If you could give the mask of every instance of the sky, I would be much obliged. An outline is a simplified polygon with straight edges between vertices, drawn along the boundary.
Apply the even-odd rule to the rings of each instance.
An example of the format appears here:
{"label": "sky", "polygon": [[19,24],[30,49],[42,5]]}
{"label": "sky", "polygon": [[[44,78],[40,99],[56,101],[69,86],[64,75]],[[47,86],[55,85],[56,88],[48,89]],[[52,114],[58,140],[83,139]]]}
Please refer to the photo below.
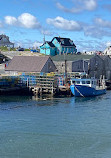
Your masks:
{"label": "sky", "polygon": [[16,47],[20,46],[22,47],[29,48],[39,46],[43,44],[44,35],[46,41],[51,41],[53,37],[60,36],[60,37],[69,38],[74,41],[78,51],[84,52],[85,51],[103,51],[107,47],[111,45],[111,0],[54,0],[0,0],[0,34],[4,34],[9,36],[11,42],[14,42]]}

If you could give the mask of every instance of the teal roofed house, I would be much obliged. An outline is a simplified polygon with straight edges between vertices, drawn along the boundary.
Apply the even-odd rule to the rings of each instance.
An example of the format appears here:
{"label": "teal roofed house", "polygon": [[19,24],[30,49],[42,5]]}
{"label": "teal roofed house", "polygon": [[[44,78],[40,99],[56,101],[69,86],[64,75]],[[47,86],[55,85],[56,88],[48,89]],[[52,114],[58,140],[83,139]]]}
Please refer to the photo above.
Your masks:
{"label": "teal roofed house", "polygon": [[73,41],[69,38],[54,37],[52,40],[53,41],[48,42],[50,41],[46,41],[41,47],[40,45],[40,53],[47,55],[53,56],[57,55],[61,54],[59,55],[66,54],[75,54],[77,51],[76,47]]}

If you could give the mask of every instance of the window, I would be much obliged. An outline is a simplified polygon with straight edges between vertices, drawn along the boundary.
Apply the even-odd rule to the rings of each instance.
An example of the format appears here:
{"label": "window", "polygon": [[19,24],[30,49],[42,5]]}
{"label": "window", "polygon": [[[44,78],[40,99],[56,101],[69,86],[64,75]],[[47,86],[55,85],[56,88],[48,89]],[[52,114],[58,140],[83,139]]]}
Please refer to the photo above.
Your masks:
{"label": "window", "polygon": [[73,41],[71,40],[69,41],[71,45],[73,45]]}
{"label": "window", "polygon": [[72,81],[73,84],[75,84],[75,81]]}
{"label": "window", "polygon": [[86,81],[86,84],[90,84],[90,81]]}
{"label": "window", "polygon": [[82,81],[82,84],[85,84],[85,81]]}
{"label": "window", "polygon": [[93,84],[94,84],[93,80],[92,83]]}
{"label": "window", "polygon": [[64,44],[64,40],[62,40],[61,43]]}
{"label": "window", "polygon": [[76,84],[80,84],[80,81],[76,81]]}

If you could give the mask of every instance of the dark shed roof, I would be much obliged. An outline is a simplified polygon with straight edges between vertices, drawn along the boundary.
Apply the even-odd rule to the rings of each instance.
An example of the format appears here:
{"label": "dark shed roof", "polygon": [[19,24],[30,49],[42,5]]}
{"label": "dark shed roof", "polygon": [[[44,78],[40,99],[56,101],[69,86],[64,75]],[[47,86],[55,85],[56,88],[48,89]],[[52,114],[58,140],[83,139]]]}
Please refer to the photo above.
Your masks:
{"label": "dark shed roof", "polygon": [[43,67],[47,61],[50,57],[48,56],[17,56],[13,57],[13,58],[9,64],[6,68],[6,71],[11,71],[26,72],[41,72]]}
{"label": "dark shed roof", "polygon": [[53,56],[51,57],[53,61],[65,61],[63,60],[71,61],[75,61],[85,59],[83,60],[88,60],[92,58],[93,57],[95,56],[93,55],[81,55],[73,54],[70,54],[66,55],[59,55]]}

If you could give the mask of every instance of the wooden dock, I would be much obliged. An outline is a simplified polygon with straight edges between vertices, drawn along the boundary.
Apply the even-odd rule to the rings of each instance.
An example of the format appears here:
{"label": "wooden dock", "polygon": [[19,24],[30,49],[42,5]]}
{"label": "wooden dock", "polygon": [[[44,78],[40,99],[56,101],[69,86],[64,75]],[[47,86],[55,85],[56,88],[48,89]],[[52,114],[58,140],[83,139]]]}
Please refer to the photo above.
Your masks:
{"label": "wooden dock", "polygon": [[27,85],[28,88],[29,86],[29,88],[33,93],[35,95],[50,94],[54,95],[56,93],[57,87],[57,78],[54,76],[42,75],[38,74],[28,75],[27,74],[24,76],[22,76],[22,81],[25,81]]}
{"label": "wooden dock", "polygon": [[[70,95],[70,83],[68,84],[65,83],[61,86],[58,81],[59,77],[63,78],[64,82],[65,80],[64,74],[42,73],[21,73],[16,76],[7,76],[9,75],[4,76],[0,76],[0,83],[1,93],[8,92],[15,91],[15,93],[20,89],[20,85],[24,86],[29,90],[28,93],[32,94],[30,95],[40,96],[44,94],[50,94],[52,96],[57,94],[58,95]],[[70,78],[75,77],[75,74],[71,73],[66,75],[70,82]],[[21,90],[22,92],[22,87]]]}

